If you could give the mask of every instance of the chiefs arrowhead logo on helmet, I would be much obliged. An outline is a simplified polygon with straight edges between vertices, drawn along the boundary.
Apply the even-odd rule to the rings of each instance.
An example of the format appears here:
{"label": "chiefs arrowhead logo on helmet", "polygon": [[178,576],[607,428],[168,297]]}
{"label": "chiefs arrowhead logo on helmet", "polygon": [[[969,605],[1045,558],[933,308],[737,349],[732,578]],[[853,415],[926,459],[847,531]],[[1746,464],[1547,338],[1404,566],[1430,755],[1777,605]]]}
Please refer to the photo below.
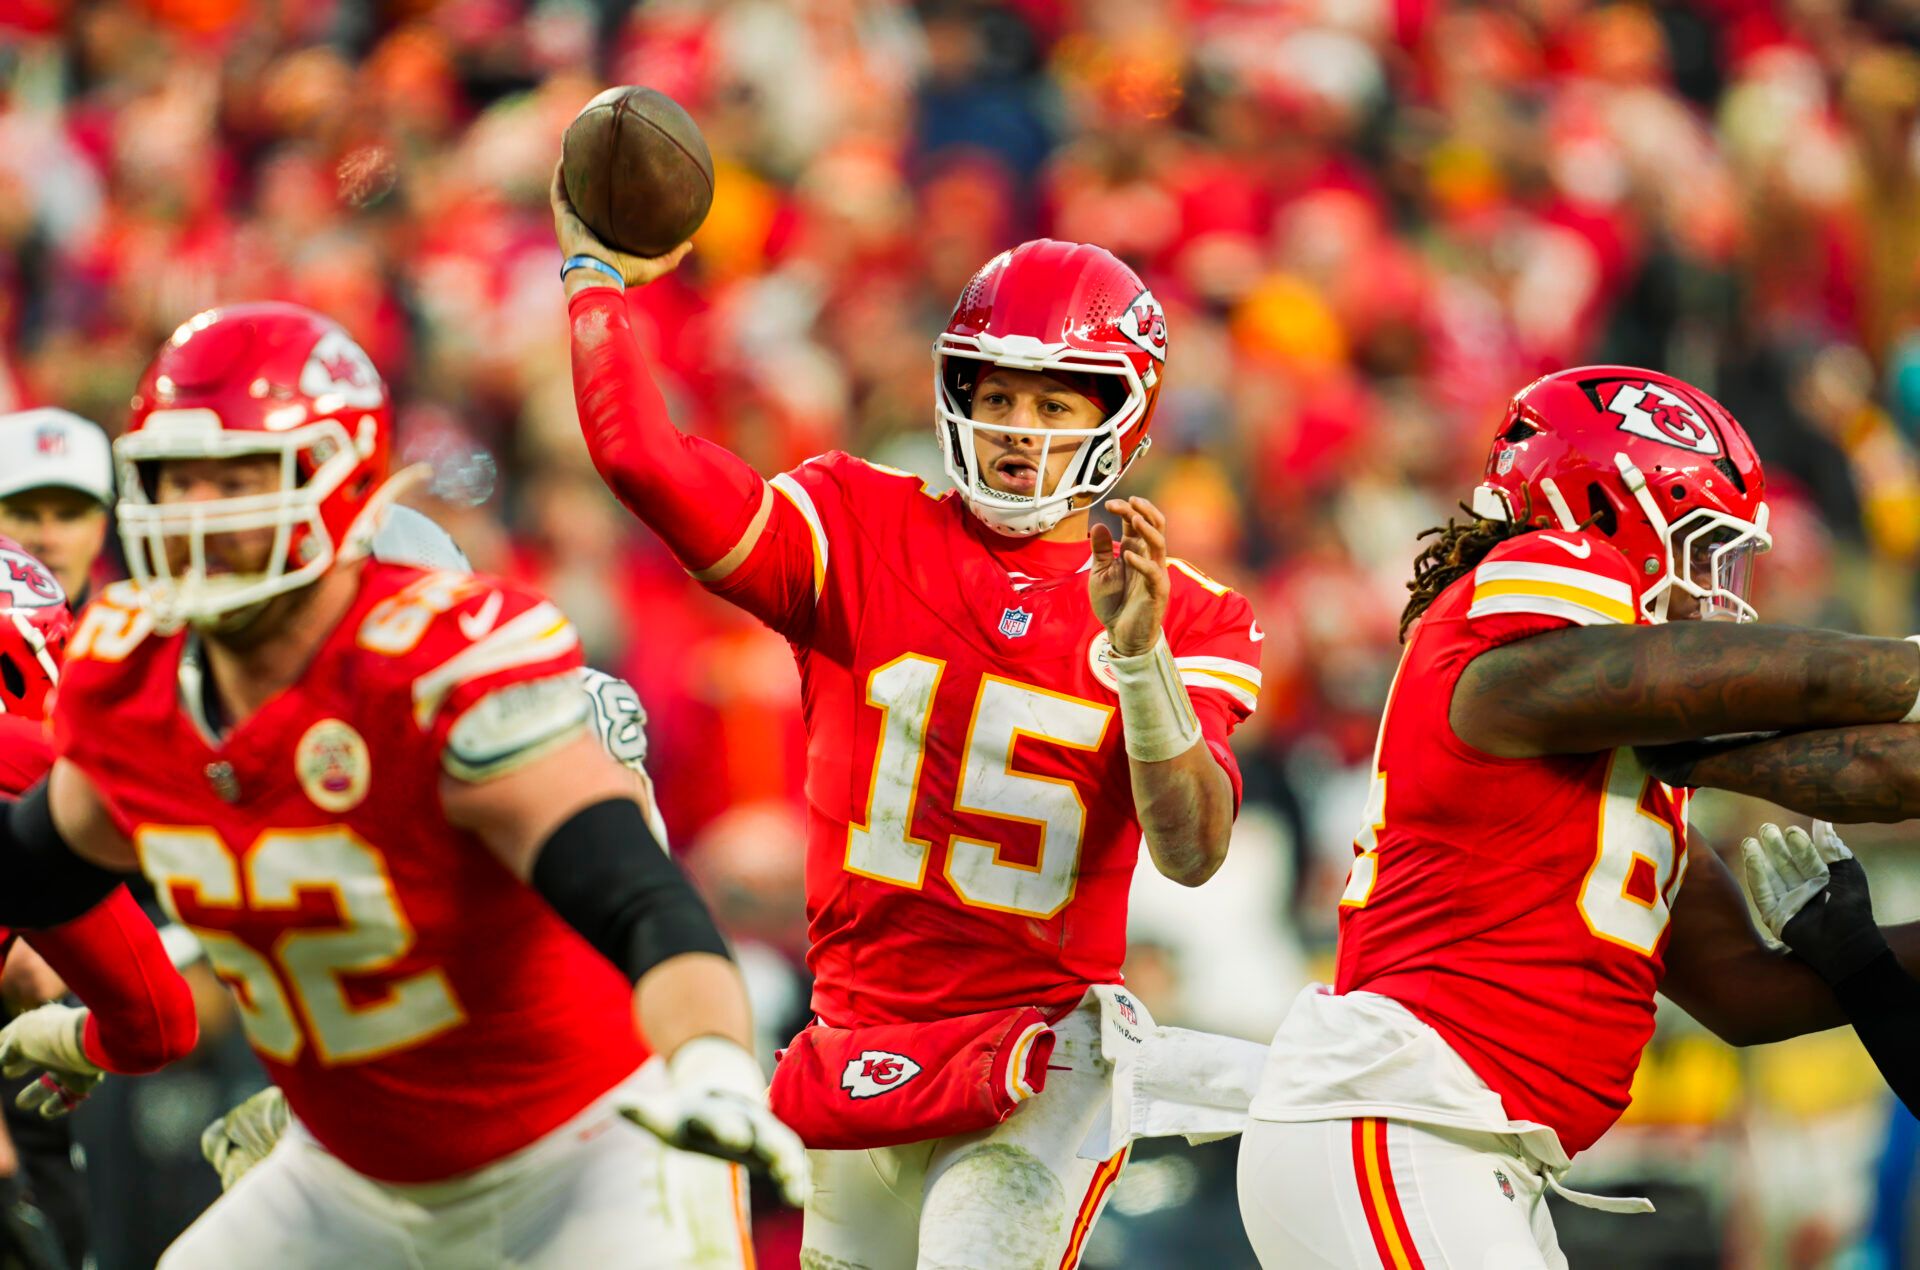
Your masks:
{"label": "chiefs arrowhead logo on helmet", "polygon": [[857,1057],[848,1061],[841,1079],[842,1086],[853,1098],[869,1098],[890,1092],[910,1081],[923,1070],[920,1065],[904,1055],[879,1050],[865,1050]]}
{"label": "chiefs arrowhead logo on helmet", "polygon": [[11,598],[11,607],[31,608],[65,603],[65,595],[60,585],[47,568],[34,559],[19,552],[0,548],[0,591],[6,592]]}
{"label": "chiefs arrowhead logo on helmet", "polygon": [[1605,407],[1621,418],[1620,430],[1652,440],[1672,445],[1711,457],[1719,454],[1721,448],[1713,432],[1693,407],[1677,394],[1659,383],[1618,383]]}
{"label": "chiefs arrowhead logo on helmet", "polygon": [[1158,361],[1164,362],[1167,354],[1167,326],[1164,311],[1150,291],[1143,291],[1120,316],[1116,326],[1126,338],[1147,352]]}
{"label": "chiefs arrowhead logo on helmet", "polygon": [[385,386],[366,353],[342,330],[333,330],[323,335],[309,353],[298,377],[298,391],[313,398],[338,396],[346,407],[371,410],[386,402]]}

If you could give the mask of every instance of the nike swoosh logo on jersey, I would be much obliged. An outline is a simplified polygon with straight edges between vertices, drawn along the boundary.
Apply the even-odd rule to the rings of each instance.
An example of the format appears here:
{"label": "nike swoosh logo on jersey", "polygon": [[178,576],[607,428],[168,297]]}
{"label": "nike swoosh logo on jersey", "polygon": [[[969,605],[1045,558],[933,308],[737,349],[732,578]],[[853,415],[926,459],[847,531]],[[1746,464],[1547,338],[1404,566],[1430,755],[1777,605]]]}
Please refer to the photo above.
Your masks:
{"label": "nike swoosh logo on jersey", "polygon": [[1540,540],[1562,547],[1577,558],[1582,559],[1588,558],[1592,552],[1592,544],[1587,542],[1576,543],[1543,534],[1539,534]]}
{"label": "nike swoosh logo on jersey", "polygon": [[503,603],[503,595],[498,591],[491,593],[479,611],[458,616],[459,625],[463,633],[470,641],[477,642],[494,627]]}
{"label": "nike swoosh logo on jersey", "polygon": [[1258,642],[1263,641],[1266,637],[1265,633],[1261,629],[1257,620],[1251,623],[1248,637],[1250,642]]}

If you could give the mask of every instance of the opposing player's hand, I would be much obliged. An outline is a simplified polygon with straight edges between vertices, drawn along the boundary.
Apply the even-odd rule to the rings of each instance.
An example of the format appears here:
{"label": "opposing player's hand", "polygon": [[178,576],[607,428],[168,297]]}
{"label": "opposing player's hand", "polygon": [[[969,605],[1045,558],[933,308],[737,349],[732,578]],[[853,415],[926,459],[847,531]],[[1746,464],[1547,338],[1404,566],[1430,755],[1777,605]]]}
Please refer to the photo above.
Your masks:
{"label": "opposing player's hand", "polygon": [[1108,631],[1115,655],[1138,656],[1151,651],[1160,638],[1170,592],[1165,532],[1167,519],[1147,498],[1109,499],[1104,508],[1120,519],[1123,531],[1118,556],[1113,551],[1113,534],[1104,524],[1094,523],[1089,535],[1091,558],[1089,592],[1095,614]]}
{"label": "opposing player's hand", "polygon": [[[684,243],[661,257],[640,257],[619,251],[598,239],[576,213],[565,188],[561,164],[556,163],[550,185],[550,198],[556,236],[564,259],[583,254],[603,260],[618,270],[629,287],[643,286],[672,271],[691,250],[691,242]],[[568,274],[566,282],[569,297],[595,277],[608,282],[597,270],[583,269]]]}
{"label": "opposing player's hand", "polygon": [[1828,822],[1815,822],[1812,834],[1795,826],[1783,830],[1770,823],[1742,842],[1742,862],[1747,885],[1769,929],[1830,983],[1838,983],[1875,959],[1887,946],[1874,920],[1865,872]]}
{"label": "opposing player's hand", "polygon": [[231,1188],[247,1171],[264,1159],[280,1139],[288,1124],[288,1111],[284,1096],[277,1086],[270,1086],[245,1100],[207,1126],[200,1139],[202,1155],[220,1176],[223,1191]]}
{"label": "opposing player's hand", "polygon": [[620,1108],[621,1114],[675,1148],[763,1168],[772,1176],[789,1204],[802,1207],[811,1192],[810,1162],[801,1140],[766,1106],[765,1080],[754,1058],[733,1042],[714,1036],[702,1036],[683,1044],[670,1061],[674,1087],[665,1093],[632,1095]]}
{"label": "opposing player's hand", "polygon": [[103,1078],[105,1072],[85,1056],[83,1040],[88,1011],[52,1002],[24,1013],[0,1029],[0,1074],[14,1078],[39,1069],[39,1079],[22,1090],[15,1100],[18,1106],[50,1119],[64,1115],[82,1103]]}

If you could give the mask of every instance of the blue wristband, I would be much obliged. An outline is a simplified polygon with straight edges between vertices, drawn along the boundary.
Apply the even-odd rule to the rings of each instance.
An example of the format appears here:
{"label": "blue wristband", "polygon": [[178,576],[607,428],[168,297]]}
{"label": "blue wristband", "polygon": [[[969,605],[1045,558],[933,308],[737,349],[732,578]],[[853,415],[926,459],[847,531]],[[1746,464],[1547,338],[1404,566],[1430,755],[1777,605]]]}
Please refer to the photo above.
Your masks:
{"label": "blue wristband", "polygon": [[610,264],[591,255],[579,254],[567,258],[563,263],[560,273],[563,280],[570,271],[579,268],[591,268],[607,275],[624,292],[626,285],[625,280],[619,271]]}

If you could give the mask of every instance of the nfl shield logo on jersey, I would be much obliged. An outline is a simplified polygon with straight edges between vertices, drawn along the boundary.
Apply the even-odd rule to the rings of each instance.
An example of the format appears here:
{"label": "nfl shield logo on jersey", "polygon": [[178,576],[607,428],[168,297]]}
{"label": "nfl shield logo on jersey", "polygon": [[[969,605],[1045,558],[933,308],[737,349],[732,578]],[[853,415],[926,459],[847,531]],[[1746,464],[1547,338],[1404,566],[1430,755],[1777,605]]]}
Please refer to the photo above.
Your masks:
{"label": "nfl shield logo on jersey", "polygon": [[999,633],[1008,638],[1018,638],[1027,633],[1032,617],[1031,612],[1017,606],[1004,609],[998,627]]}

